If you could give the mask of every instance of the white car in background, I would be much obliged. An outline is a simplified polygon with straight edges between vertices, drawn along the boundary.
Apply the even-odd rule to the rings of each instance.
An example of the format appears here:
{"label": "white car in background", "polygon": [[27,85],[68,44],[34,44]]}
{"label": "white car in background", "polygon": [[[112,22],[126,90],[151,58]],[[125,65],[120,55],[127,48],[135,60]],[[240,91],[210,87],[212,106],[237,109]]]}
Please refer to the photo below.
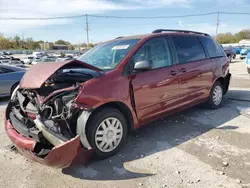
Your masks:
{"label": "white car in background", "polygon": [[27,57],[22,61],[26,64],[31,64],[34,58],[35,57],[30,56],[28,57]]}
{"label": "white car in background", "polygon": [[45,56],[43,55],[46,53],[42,52],[33,52],[33,54],[32,54],[34,58],[39,57]]}
{"label": "white car in background", "polygon": [[31,65],[32,63],[32,65],[37,64],[43,62],[43,59],[38,57],[34,57],[36,58],[33,58]]}

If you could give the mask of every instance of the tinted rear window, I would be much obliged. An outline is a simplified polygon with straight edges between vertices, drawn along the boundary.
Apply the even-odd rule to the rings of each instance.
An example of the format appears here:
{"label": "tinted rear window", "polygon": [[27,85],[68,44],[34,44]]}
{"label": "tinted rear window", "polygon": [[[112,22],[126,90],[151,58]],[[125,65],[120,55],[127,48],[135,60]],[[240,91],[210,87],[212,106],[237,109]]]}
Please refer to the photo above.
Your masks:
{"label": "tinted rear window", "polygon": [[210,57],[214,58],[216,57],[220,57],[224,56],[224,54],[223,49],[210,38],[206,37],[200,37],[200,39],[202,43],[207,50]]}
{"label": "tinted rear window", "polygon": [[196,36],[173,36],[173,41],[175,45],[179,61],[179,63],[186,63],[188,62],[201,60],[206,58],[204,50],[200,42]]}

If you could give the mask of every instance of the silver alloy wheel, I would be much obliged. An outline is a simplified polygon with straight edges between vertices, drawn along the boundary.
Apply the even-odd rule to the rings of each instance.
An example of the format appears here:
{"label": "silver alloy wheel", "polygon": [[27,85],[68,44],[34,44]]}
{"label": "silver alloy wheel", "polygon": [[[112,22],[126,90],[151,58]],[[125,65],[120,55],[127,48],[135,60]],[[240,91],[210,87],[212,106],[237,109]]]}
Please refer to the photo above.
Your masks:
{"label": "silver alloy wheel", "polygon": [[221,103],[223,95],[223,93],[222,88],[218,85],[214,88],[213,93],[213,101],[216,106],[217,106]]}
{"label": "silver alloy wheel", "polygon": [[109,117],[102,121],[98,127],[95,134],[95,143],[98,149],[103,152],[110,152],[117,148],[117,147],[121,141],[121,140],[123,136],[123,127],[121,123],[117,118],[113,117]]}

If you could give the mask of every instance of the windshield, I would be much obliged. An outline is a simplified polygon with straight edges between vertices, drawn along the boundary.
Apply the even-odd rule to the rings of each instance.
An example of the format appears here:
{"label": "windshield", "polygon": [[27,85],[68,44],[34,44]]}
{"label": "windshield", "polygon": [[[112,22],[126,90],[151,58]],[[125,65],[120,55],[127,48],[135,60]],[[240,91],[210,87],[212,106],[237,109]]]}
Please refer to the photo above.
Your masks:
{"label": "windshield", "polygon": [[131,39],[127,40],[119,40],[101,44],[93,48],[78,58],[81,61],[87,63],[105,71],[111,70],[115,68],[122,60],[128,53],[137,43],[140,39]]}

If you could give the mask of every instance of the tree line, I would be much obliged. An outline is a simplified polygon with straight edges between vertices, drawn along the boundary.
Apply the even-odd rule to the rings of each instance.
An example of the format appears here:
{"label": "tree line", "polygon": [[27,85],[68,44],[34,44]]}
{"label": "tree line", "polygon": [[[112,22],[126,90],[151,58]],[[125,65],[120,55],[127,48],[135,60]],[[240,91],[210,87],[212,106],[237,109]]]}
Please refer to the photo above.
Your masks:
{"label": "tree line", "polygon": [[[68,49],[71,50],[77,49],[81,47],[92,47],[95,45],[91,44],[87,45],[86,43],[83,43],[79,45],[74,45],[67,41],[61,40],[57,40],[55,43],[42,41],[43,40],[37,41],[36,41],[31,38],[22,39],[18,36],[15,36],[11,38],[5,38],[0,32],[0,50],[9,50],[13,49],[14,50],[52,50],[54,45],[63,45],[67,46]],[[237,43],[241,40],[246,39],[250,39],[250,29],[245,29],[237,33],[233,34],[229,32],[225,33],[221,33],[217,35],[217,42],[221,44],[233,43]]]}
{"label": "tree line", "polygon": [[91,44],[87,45],[86,43],[83,43],[79,45],[74,45],[67,41],[62,40],[58,40],[53,43],[54,42],[50,42],[39,40],[41,41],[36,41],[31,38],[21,39],[18,35],[11,38],[5,38],[0,32],[0,50],[51,50],[53,49],[55,45],[65,45],[70,50],[74,50],[79,48],[80,47],[92,47],[95,45]]}
{"label": "tree line", "polygon": [[225,33],[218,34],[217,37],[217,42],[221,44],[233,43],[237,43],[241,40],[248,39],[250,39],[250,29],[245,29],[237,33],[233,34],[229,32]]}

